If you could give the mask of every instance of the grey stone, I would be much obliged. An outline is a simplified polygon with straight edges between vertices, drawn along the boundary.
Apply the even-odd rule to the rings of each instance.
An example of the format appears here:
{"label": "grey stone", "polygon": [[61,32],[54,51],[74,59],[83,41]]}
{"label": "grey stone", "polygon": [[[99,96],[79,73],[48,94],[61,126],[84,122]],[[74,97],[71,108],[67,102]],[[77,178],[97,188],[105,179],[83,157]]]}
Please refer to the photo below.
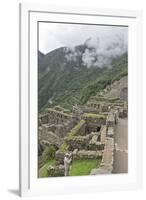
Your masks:
{"label": "grey stone", "polygon": [[49,166],[47,170],[49,178],[50,177],[55,177],[64,176],[64,165],[58,165],[54,166]]}

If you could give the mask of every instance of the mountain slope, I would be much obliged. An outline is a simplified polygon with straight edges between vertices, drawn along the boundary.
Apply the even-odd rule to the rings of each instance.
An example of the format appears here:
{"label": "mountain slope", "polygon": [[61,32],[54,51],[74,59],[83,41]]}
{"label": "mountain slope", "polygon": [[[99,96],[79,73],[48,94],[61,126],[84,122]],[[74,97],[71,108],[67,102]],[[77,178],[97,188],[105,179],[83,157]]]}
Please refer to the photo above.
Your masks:
{"label": "mountain slope", "polygon": [[[85,104],[91,96],[96,94],[98,92],[103,89],[114,80],[118,80],[122,77],[127,74],[127,53],[125,53],[112,59],[111,64],[107,63],[101,67],[97,67],[94,65],[90,67],[86,67],[82,60],[82,56],[85,51],[86,47],[85,45],[81,45],[74,48],[74,54],[70,54],[70,52],[66,51],[66,47],[62,47],[51,52],[45,55],[43,55],[38,51],[39,57],[39,62],[38,70],[39,74],[38,87],[38,101],[39,111],[42,112],[48,106],[60,105],[66,108],[71,109],[73,104]],[[70,56],[68,60],[68,55]]]}

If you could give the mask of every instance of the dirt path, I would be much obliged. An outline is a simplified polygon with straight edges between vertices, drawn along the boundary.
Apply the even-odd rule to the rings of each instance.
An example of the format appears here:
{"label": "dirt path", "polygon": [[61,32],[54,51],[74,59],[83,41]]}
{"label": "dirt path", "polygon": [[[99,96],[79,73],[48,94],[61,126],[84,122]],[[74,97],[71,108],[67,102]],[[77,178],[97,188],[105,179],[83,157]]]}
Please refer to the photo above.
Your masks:
{"label": "dirt path", "polygon": [[115,131],[115,135],[114,137],[115,141],[115,145],[114,160],[113,173],[127,173],[128,171],[128,120],[127,118],[123,119],[120,118],[117,125],[116,124]]}

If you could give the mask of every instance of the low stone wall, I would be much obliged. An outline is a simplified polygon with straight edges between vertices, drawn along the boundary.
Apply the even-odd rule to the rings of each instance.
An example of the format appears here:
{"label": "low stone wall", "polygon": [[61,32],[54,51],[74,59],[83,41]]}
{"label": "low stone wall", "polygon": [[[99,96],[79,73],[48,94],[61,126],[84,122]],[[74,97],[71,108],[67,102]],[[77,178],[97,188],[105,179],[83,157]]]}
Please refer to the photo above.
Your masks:
{"label": "low stone wall", "polygon": [[48,126],[44,124],[45,125],[42,125],[39,129],[39,139],[40,141],[45,140],[48,142],[53,143],[51,144],[55,143],[53,144],[57,143],[55,144],[60,144],[60,140],[58,136],[51,131],[48,131]]}
{"label": "low stone wall", "polygon": [[76,136],[80,136],[78,135],[84,136],[85,135],[85,131],[86,125],[85,120],[80,120],[80,122],[74,127],[73,127],[67,135],[69,137]]}
{"label": "low stone wall", "polygon": [[45,140],[51,143],[54,143],[56,141],[57,144],[61,144],[63,141],[63,139],[71,129],[75,126],[77,122],[75,118],[74,120],[72,117],[71,121],[68,122],[64,124],[42,124],[39,128],[39,140],[42,141],[40,140]]}
{"label": "low stone wall", "polygon": [[61,146],[57,152],[56,150],[55,158],[56,162],[62,164],[64,163],[64,157],[66,152],[70,153],[68,152],[73,153],[69,151],[69,146],[65,141]]}
{"label": "low stone wall", "polygon": [[66,122],[72,118],[72,115],[65,113],[62,112],[64,111],[60,111],[50,108],[48,110],[48,123],[57,124],[65,123]]}
{"label": "low stone wall", "polygon": [[103,143],[105,143],[106,137],[107,128],[105,124],[104,126],[101,127],[100,134],[100,141]]}
{"label": "low stone wall", "polygon": [[71,136],[65,137],[65,143],[69,146],[69,150],[73,151],[75,149],[82,150],[80,149],[91,150],[103,150],[104,148],[104,143],[100,142],[99,140],[100,136],[100,132],[91,132],[91,133],[85,136],[77,135],[79,136]]}
{"label": "low stone wall", "polygon": [[119,111],[119,117],[122,118],[127,118],[128,114],[128,109],[123,109],[122,107]]}
{"label": "low stone wall", "polygon": [[107,117],[106,123],[107,127],[111,126],[109,127],[114,127],[116,119],[115,118],[115,114],[111,112],[110,112]]}
{"label": "low stone wall", "polygon": [[87,149],[89,142],[89,136],[88,135],[86,136],[77,136],[67,137],[65,138],[65,142],[69,145],[71,150],[78,149]]}
{"label": "low stone wall", "polygon": [[112,138],[107,137],[106,139],[105,148],[103,154],[102,163],[101,161],[101,166],[113,165],[113,161],[114,147],[114,139]]}
{"label": "low stone wall", "polygon": [[74,160],[81,159],[95,159],[102,158],[102,153],[104,152],[100,151],[96,151],[82,150],[77,151],[76,149],[76,153],[74,150],[73,154],[73,158]]}
{"label": "low stone wall", "polygon": [[51,177],[57,177],[64,176],[64,165],[58,165],[54,166],[49,166],[47,170],[48,176]]}
{"label": "low stone wall", "polygon": [[42,124],[47,124],[48,122],[48,114],[46,113],[42,115],[39,117],[39,122],[40,126]]}
{"label": "low stone wall", "polygon": [[104,150],[105,143],[104,143],[97,141],[91,140],[89,143],[89,150],[96,150],[94,151],[100,150]]}
{"label": "low stone wall", "polygon": [[55,125],[57,124],[51,124],[53,125],[48,125],[48,131],[52,131],[54,134],[60,138],[62,138],[66,136],[66,131],[67,133],[66,128],[64,125],[59,124]]}
{"label": "low stone wall", "polygon": [[107,137],[106,140],[105,147],[103,152],[102,161],[100,166],[98,169],[94,169],[90,171],[92,172],[90,173],[91,175],[104,174],[111,174],[113,170],[114,153],[114,139],[109,137]]}
{"label": "low stone wall", "polygon": [[92,132],[97,132],[97,129],[101,127],[101,126],[106,124],[106,119],[105,115],[89,113],[85,113],[83,116],[84,121],[85,119],[86,125],[86,131],[87,133],[85,134],[88,134]]}
{"label": "low stone wall", "polygon": [[108,127],[107,130],[107,136],[109,137],[113,137],[114,135],[114,127]]}
{"label": "low stone wall", "polygon": [[58,164],[64,164],[64,158],[65,152],[58,150],[57,152],[56,150],[55,159]]}

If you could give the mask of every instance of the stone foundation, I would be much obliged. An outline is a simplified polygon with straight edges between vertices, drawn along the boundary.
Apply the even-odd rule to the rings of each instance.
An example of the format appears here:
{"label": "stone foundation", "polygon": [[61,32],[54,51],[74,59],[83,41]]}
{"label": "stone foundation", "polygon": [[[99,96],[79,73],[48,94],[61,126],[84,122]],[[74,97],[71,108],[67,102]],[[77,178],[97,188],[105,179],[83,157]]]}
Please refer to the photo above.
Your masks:
{"label": "stone foundation", "polygon": [[105,146],[103,153],[101,164],[99,168],[97,169],[93,169],[90,174],[92,175],[103,174],[111,174],[113,170],[114,153],[114,139],[112,138],[107,137],[106,139]]}
{"label": "stone foundation", "polygon": [[104,152],[100,151],[94,151],[84,150],[81,150],[77,151],[77,152],[73,154],[73,158],[74,160],[81,159],[95,159],[102,158],[102,153]]}
{"label": "stone foundation", "polygon": [[[64,176],[64,157],[66,152],[70,152],[73,156],[73,160],[86,159],[102,159],[99,169],[92,169],[91,175],[102,174],[108,174],[112,173],[113,168],[114,140],[113,136],[115,131],[114,128],[116,123],[118,123],[118,116],[123,118],[127,116],[127,107],[117,99],[110,99],[108,102],[106,98],[99,97],[100,101],[102,99],[101,103],[97,101],[96,106],[93,102],[92,108],[84,109],[85,112],[86,109],[86,113],[82,110],[78,116],[68,114],[69,110],[65,113],[64,109],[58,106],[53,109],[49,108],[46,114],[42,115],[39,120],[39,124],[42,124],[39,128],[39,140],[41,144],[46,145],[50,145],[50,141],[58,145],[56,149],[58,149],[55,154],[56,165],[48,167],[48,176]],[[89,113],[92,109],[93,113]]]}
{"label": "stone foundation", "polygon": [[64,176],[64,165],[58,165],[54,166],[49,166],[47,170],[49,178],[50,177],[57,177]]}

